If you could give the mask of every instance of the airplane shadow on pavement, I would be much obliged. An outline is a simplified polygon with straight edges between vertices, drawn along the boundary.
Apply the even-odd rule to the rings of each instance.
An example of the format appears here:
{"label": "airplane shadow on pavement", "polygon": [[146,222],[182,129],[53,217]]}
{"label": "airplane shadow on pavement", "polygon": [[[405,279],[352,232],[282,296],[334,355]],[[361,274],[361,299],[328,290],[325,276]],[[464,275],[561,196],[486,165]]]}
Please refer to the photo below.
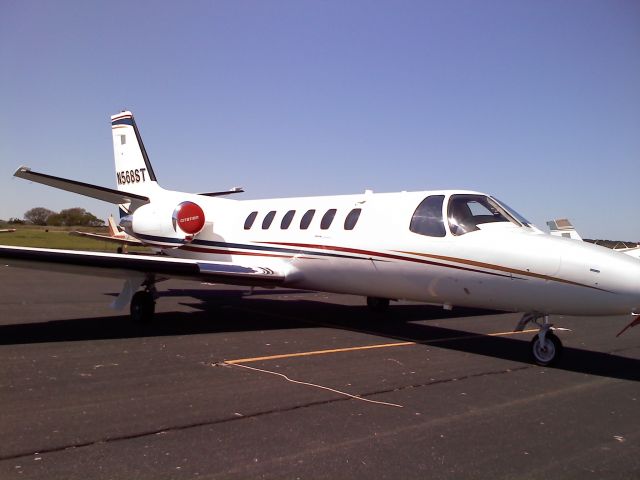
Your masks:
{"label": "airplane shadow on pavement", "polygon": [[[434,347],[530,364],[528,343],[529,339],[477,335],[467,331],[413,322],[483,315],[494,315],[502,312],[459,308],[448,312],[441,308],[423,305],[394,305],[386,313],[374,313],[364,306],[343,305],[305,299],[295,299],[296,291],[274,290],[273,294],[281,295],[292,294],[287,300],[266,298],[271,292],[262,292],[256,296],[248,296],[237,290],[195,290],[171,290],[162,293],[162,297],[191,297],[199,302],[182,303],[197,310],[190,312],[158,312],[150,324],[131,324],[127,315],[59,320],[0,326],[0,345],[9,345],[167,336],[314,328],[322,327],[364,332],[395,340],[428,344]],[[562,359],[550,368],[625,380],[640,381],[640,360],[612,354],[565,346]]]}

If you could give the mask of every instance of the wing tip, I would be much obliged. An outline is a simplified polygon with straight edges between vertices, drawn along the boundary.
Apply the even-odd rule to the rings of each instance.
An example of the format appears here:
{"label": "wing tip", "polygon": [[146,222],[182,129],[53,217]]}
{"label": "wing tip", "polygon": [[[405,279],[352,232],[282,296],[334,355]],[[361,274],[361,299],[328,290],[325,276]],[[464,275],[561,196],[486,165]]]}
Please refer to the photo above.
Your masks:
{"label": "wing tip", "polygon": [[14,173],[14,176],[20,176],[20,174],[25,174],[31,172],[31,168],[27,166],[21,165],[23,166],[18,167]]}

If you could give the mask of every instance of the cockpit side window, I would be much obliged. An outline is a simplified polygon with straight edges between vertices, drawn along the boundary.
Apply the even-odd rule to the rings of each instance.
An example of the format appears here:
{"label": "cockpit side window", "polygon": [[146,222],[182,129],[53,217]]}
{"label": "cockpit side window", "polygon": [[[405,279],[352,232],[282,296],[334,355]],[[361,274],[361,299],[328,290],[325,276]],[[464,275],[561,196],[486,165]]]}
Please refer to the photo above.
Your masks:
{"label": "cockpit side window", "polygon": [[447,234],[444,225],[442,210],[444,198],[444,195],[433,195],[425,198],[416,209],[411,220],[410,227],[410,231],[422,235],[434,237],[443,237]]}
{"label": "cockpit side window", "polygon": [[455,235],[459,236],[479,229],[478,225],[496,222],[510,222],[519,225],[494,201],[489,197],[483,195],[465,194],[453,195],[449,198],[448,210],[448,221],[451,232]]}

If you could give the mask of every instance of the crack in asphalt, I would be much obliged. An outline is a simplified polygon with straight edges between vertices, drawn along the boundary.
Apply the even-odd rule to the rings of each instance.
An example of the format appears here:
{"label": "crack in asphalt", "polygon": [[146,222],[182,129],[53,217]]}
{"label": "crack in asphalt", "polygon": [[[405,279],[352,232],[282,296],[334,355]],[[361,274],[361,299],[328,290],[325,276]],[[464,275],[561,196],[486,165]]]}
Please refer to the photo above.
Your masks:
{"label": "crack in asphalt", "polygon": [[[150,430],[134,433],[109,437],[96,440],[92,440],[42,449],[26,452],[20,452],[12,455],[0,456],[0,461],[14,460],[35,455],[42,455],[98,445],[138,439],[150,436],[182,431],[195,428],[211,426],[249,419],[259,418],[265,416],[290,412],[302,409],[333,404],[339,402],[353,401],[352,398],[340,397],[281,408],[272,409],[247,415],[237,416],[215,420],[208,420],[158,429]],[[364,398],[396,392],[400,392],[409,389],[420,388],[472,379],[486,376],[506,374],[533,368],[533,364],[519,367],[492,371],[444,379],[440,379],[427,382],[406,385],[359,394],[358,396]],[[209,367],[223,366],[225,362],[208,364]]]}

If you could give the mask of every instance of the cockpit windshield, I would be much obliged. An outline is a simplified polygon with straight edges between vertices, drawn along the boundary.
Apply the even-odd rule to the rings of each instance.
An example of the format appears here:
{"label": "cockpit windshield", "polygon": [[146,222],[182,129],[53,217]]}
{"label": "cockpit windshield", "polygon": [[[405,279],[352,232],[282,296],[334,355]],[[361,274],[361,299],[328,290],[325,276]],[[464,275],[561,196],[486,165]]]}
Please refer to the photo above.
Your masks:
{"label": "cockpit windshield", "polygon": [[492,199],[496,202],[513,217],[520,223],[524,226],[531,227],[534,225],[528,220],[516,211],[503,202],[497,199],[492,197]]}
{"label": "cockpit windshield", "polygon": [[448,204],[447,215],[450,231],[455,235],[459,236],[479,229],[479,225],[498,222],[505,222],[514,224],[518,226],[525,226],[529,224],[524,218],[509,209],[494,199],[485,195],[471,194],[457,194],[451,196]]}

